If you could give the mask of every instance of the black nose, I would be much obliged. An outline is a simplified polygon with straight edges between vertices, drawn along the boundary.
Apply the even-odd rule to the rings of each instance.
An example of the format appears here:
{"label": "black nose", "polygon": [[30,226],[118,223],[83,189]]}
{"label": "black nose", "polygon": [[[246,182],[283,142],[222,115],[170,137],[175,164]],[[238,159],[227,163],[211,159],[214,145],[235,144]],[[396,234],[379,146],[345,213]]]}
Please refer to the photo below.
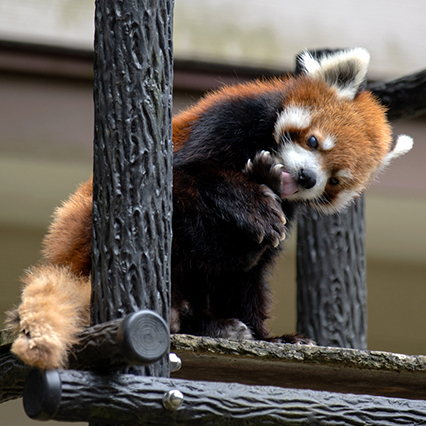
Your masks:
{"label": "black nose", "polygon": [[301,169],[298,174],[298,179],[297,181],[299,185],[306,189],[309,189],[315,186],[316,182],[316,174],[313,172],[309,170]]}

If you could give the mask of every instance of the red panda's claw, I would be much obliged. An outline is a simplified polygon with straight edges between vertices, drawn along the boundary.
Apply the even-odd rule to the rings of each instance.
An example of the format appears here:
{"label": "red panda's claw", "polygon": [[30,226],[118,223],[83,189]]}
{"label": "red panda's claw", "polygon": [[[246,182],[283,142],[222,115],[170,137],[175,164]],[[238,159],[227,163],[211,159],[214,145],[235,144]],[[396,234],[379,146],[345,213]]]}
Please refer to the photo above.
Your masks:
{"label": "red panda's claw", "polygon": [[251,173],[253,169],[253,164],[251,160],[252,159],[248,159],[246,163],[246,165],[244,169],[244,172],[247,174]]}
{"label": "red panda's claw", "polygon": [[252,161],[250,158],[247,162],[243,172],[256,182],[267,186],[281,199],[282,187],[282,173],[283,165],[276,162],[269,151],[264,150],[257,153]]}

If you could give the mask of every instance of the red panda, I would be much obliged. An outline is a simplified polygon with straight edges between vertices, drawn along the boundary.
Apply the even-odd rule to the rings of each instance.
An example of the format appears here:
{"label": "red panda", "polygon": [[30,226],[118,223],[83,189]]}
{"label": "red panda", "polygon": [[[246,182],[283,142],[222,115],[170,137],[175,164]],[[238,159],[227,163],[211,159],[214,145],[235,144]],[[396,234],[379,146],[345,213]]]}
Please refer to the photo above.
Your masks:
{"label": "red panda", "polygon": [[[294,343],[311,343],[298,334],[272,337],[265,324],[268,314],[270,296],[266,277],[299,209],[314,208],[326,214],[341,210],[363,191],[378,172],[392,159],[410,150],[413,140],[404,134],[393,141],[385,110],[372,94],[361,89],[368,68],[369,54],[363,49],[357,48],[315,59],[307,52],[300,57],[303,70],[300,76],[258,81],[221,89],[208,95],[197,104],[175,117],[173,123],[174,159],[172,270],[172,289],[171,332],[239,339],[258,339]],[[58,210],[44,242],[44,263],[28,272],[25,278],[21,305],[9,314],[9,324],[15,327],[17,336],[11,350],[24,361],[41,368],[55,368],[65,365],[68,351],[76,341],[78,332],[88,323],[90,298],[92,182],[88,181]]]}

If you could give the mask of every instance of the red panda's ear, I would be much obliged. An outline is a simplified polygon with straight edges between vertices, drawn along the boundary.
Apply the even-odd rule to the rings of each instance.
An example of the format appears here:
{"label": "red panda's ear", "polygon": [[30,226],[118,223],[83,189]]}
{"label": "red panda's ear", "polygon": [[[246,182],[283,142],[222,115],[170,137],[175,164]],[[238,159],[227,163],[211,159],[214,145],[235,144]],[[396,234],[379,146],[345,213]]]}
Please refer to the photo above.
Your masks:
{"label": "red panda's ear", "polygon": [[305,52],[300,55],[299,60],[304,73],[314,79],[322,79],[331,87],[335,89],[340,97],[350,100],[354,99],[366,77],[368,67],[370,58],[368,51],[362,48],[355,48],[353,49],[340,51],[323,56],[318,59],[314,58],[309,52]]}
{"label": "red panda's ear", "polygon": [[413,145],[413,140],[410,136],[404,135],[399,135],[394,141],[391,149],[385,156],[383,160],[383,166],[387,165],[394,159],[400,156],[405,154],[410,151]]}

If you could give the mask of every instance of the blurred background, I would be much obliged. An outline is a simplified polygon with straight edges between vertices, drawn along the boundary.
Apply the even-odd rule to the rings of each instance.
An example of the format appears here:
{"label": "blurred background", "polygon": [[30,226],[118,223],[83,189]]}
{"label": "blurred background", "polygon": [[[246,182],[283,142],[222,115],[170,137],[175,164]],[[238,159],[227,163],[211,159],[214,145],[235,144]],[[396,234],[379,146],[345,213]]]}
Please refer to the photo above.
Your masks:
{"label": "blurred background", "polygon": [[[94,5],[92,0],[0,0],[0,322],[4,319],[3,312],[19,301],[20,286],[19,278],[23,271],[40,259],[40,243],[49,223],[53,209],[91,175],[92,166],[93,114],[93,19]],[[174,39],[175,60],[174,113],[194,102],[206,91],[226,84],[293,71],[295,55],[303,49],[365,47],[371,52],[370,80],[389,80],[426,68],[426,32],[424,22],[426,3],[421,0],[359,0],[355,2],[301,0],[297,2],[282,0],[175,0]],[[410,354],[426,354],[426,337],[423,332],[426,312],[426,116],[415,119],[394,123],[395,132],[409,134],[415,141],[413,151],[394,162],[367,194],[367,212],[368,348]],[[286,253],[279,262],[272,282],[275,302],[271,327],[276,335],[296,330],[295,250],[293,237],[288,243]],[[19,400],[0,405],[1,424],[8,426],[34,424],[24,414]]]}

